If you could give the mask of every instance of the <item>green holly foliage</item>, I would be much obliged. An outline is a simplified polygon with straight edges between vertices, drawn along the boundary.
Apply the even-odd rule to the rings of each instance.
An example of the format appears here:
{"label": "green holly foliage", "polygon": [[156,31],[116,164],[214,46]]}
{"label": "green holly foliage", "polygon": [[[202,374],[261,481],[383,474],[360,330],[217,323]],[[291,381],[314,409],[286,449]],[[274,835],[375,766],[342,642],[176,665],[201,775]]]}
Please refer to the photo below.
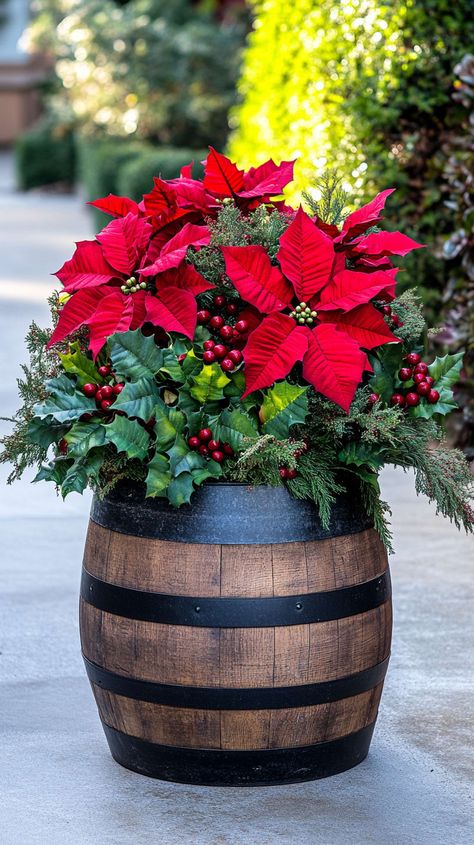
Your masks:
{"label": "green holly foliage", "polygon": [[138,330],[115,334],[111,337],[108,344],[109,352],[113,368],[118,377],[132,381],[136,381],[142,378],[153,378],[162,367],[164,358],[163,351],[156,344],[153,336],[145,337],[139,329]]}
{"label": "green holly foliage", "polygon": [[45,386],[49,397],[34,408],[34,416],[43,419],[51,417],[58,423],[72,422],[79,419],[84,413],[96,411],[96,406],[94,400],[88,398],[76,388],[75,384],[65,373],[58,377],[47,381]]}
{"label": "green holly foliage", "polygon": [[146,422],[151,418],[153,410],[160,397],[159,391],[155,381],[150,378],[139,378],[138,381],[126,383],[114,404],[114,410],[122,412],[130,418],[138,418]]}
{"label": "green holly foliage", "polygon": [[80,350],[79,344],[76,342],[71,344],[67,353],[58,353],[64,370],[67,374],[76,376],[76,383],[79,388],[83,387],[85,383],[97,383],[102,384],[104,381],[98,372],[97,368],[92,360]]}
{"label": "green holly foliage", "polygon": [[203,405],[209,402],[222,400],[224,396],[223,390],[230,381],[229,377],[223,372],[218,363],[208,365],[204,365],[198,374],[192,377],[192,386],[190,390],[190,394],[196,401]]}
{"label": "green holly foliage", "polygon": [[112,443],[116,448],[118,452],[125,452],[128,458],[134,458],[145,459],[150,445],[150,435],[137,421],[133,421],[121,416],[116,416],[113,421],[105,426],[106,437],[107,441]]}
{"label": "green holly foliage", "polygon": [[271,434],[280,439],[288,438],[291,425],[304,423],[308,410],[307,388],[281,381],[277,383],[265,393],[260,413],[260,417],[263,424],[262,428],[265,433]]}

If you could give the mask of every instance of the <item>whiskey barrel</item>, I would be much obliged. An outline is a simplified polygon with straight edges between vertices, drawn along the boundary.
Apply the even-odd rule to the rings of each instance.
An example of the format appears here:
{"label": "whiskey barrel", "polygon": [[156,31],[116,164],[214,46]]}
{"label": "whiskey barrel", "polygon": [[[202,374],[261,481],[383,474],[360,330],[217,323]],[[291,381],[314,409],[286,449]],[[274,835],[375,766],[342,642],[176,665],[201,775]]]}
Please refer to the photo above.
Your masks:
{"label": "whiskey barrel", "polygon": [[368,754],[389,656],[391,633],[390,579],[385,549],[360,503],[360,496],[339,496],[329,530],[323,529],[313,504],[294,500],[285,489],[221,483],[202,485],[193,503],[175,511],[162,499],[145,499],[139,487],[123,487],[103,501],[94,500],[85,551],[81,591],[81,641],[86,666],[112,756],[123,766],[146,775],[167,780],[210,785],[262,785],[309,780],[341,772],[361,762]]}

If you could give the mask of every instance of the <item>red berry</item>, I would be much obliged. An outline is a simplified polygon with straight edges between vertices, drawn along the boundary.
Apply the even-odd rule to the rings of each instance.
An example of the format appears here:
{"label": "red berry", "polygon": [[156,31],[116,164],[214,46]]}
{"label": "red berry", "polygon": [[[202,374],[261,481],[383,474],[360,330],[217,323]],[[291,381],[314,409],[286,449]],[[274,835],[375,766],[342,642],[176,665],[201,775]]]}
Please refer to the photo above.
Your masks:
{"label": "red berry", "polygon": [[201,444],[199,437],[195,436],[190,436],[188,440],[188,444],[190,448],[190,449],[195,450],[199,448]]}
{"label": "red berry", "polygon": [[122,391],[125,385],[124,383],[117,383],[113,388],[113,392],[115,395],[119,395]]}
{"label": "red berry", "polygon": [[209,311],[205,309],[197,311],[197,320],[198,324],[205,324],[209,321],[211,316]]}
{"label": "red berry", "polygon": [[226,456],[233,456],[234,452],[233,448],[228,443],[224,443],[222,447],[223,450]]}
{"label": "red berry", "polygon": [[216,356],[214,351],[212,350],[208,350],[203,353],[203,362],[208,365],[213,364],[216,360]]}
{"label": "red berry", "polygon": [[101,400],[107,400],[111,399],[114,394],[114,391],[112,387],[108,385],[106,385],[100,389]]}
{"label": "red berry", "polygon": [[230,340],[233,336],[233,328],[229,325],[225,325],[220,329],[219,333],[221,338],[225,340]]}
{"label": "red berry", "polygon": [[220,449],[220,441],[213,439],[211,439],[208,443],[207,445],[210,451],[215,451]]}
{"label": "red berry", "polygon": [[415,371],[416,375],[418,373],[424,374],[424,375],[428,373],[428,366],[425,362],[421,362],[416,365],[414,373]]}
{"label": "red berry", "polygon": [[232,361],[237,365],[241,363],[243,356],[240,350],[236,349],[232,349],[228,354],[228,358]]}
{"label": "red berry", "polygon": [[288,469],[283,467],[282,466],[279,470],[280,477],[285,480],[288,476]]}
{"label": "red berry", "polygon": [[227,355],[227,351],[228,351],[226,346],[222,344],[216,344],[213,350],[212,350],[214,355],[216,359],[223,359]]}
{"label": "red berry", "polygon": [[204,457],[206,457],[209,455],[209,451],[206,445],[203,444],[199,446],[198,450],[200,454]]}
{"label": "red berry", "polygon": [[236,330],[241,334],[245,334],[248,330],[248,323],[246,320],[242,319],[238,321],[237,322],[235,326]]}
{"label": "red berry", "polygon": [[105,366],[100,366],[98,369],[100,376],[104,377],[104,378],[110,375],[111,371],[111,367],[107,366],[103,365]]}
{"label": "red berry", "polygon": [[393,326],[398,327],[404,326],[397,314],[392,313],[391,316],[391,321],[393,325]]}
{"label": "red berry", "polygon": [[238,311],[238,307],[236,303],[231,302],[226,305],[226,313],[230,315],[236,315]]}
{"label": "red berry", "polygon": [[98,388],[96,384],[88,383],[83,386],[82,390],[85,396],[90,397],[94,397],[96,393]]}
{"label": "red berry", "polygon": [[368,398],[368,402],[372,405],[373,405],[380,399],[380,395],[376,393],[371,393]]}
{"label": "red berry", "polygon": [[238,331],[234,328],[233,331],[233,338],[239,338],[240,336]]}
{"label": "red berry", "polygon": [[224,459],[225,456],[223,452],[219,450],[215,450],[211,452],[211,458],[218,463],[222,463]]}
{"label": "red berry", "polygon": [[426,396],[430,393],[431,389],[430,385],[425,381],[421,381],[423,382],[417,384],[417,391],[420,396]]}
{"label": "red berry", "polygon": [[234,370],[235,366],[234,362],[229,358],[224,358],[221,362],[221,369],[225,372],[230,372]]}
{"label": "red berry", "polygon": [[409,381],[412,376],[412,370],[407,367],[403,367],[398,373],[399,379],[403,381]]}
{"label": "red berry", "polygon": [[199,431],[197,436],[201,442],[205,442],[206,444],[212,437],[212,433],[211,429],[207,428],[204,428]]}
{"label": "red berry", "polygon": [[437,403],[440,397],[440,395],[438,391],[433,389],[431,389],[427,397],[429,403],[433,404]]}
{"label": "red berry", "polygon": [[425,382],[431,387],[435,384],[434,380],[431,376],[427,375],[426,375],[424,379]]}
{"label": "red berry", "polygon": [[391,306],[385,305],[382,308],[382,313],[386,316],[391,316],[392,312]]}
{"label": "red berry", "polygon": [[96,403],[99,404],[103,397],[102,396],[102,390],[103,389],[99,388],[96,393],[95,396]]}
{"label": "red berry", "polygon": [[416,373],[416,371],[413,377],[413,382],[417,385],[427,380],[424,373],[419,373],[421,372]]}
{"label": "red berry", "polygon": [[68,444],[67,442],[64,438],[59,441],[58,445],[58,449],[60,453],[60,454],[65,455],[67,454],[68,448]]}
{"label": "red berry", "polygon": [[411,366],[415,366],[421,361],[421,357],[418,353],[412,352],[405,356],[405,359],[407,363]]}
{"label": "red berry", "polygon": [[187,357],[187,354],[185,353],[183,353],[179,355],[178,354],[177,359],[180,363],[181,362]]}
{"label": "red berry", "polygon": [[205,351],[209,351],[213,349],[215,345],[215,341],[211,339],[210,340],[206,340],[203,344],[203,348]]}
{"label": "red berry", "polygon": [[404,407],[405,403],[405,399],[403,395],[398,393],[395,393],[391,396],[390,403],[393,407],[394,406]]}
{"label": "red berry", "polygon": [[295,459],[299,459],[302,456],[303,452],[302,450],[298,449],[299,450],[295,450],[293,454],[295,458]]}
{"label": "red berry", "polygon": [[104,411],[106,411],[111,407],[112,403],[111,401],[106,399],[101,402],[101,409]]}
{"label": "red berry", "polygon": [[285,476],[289,479],[293,479],[298,476],[298,471],[295,469],[288,469],[287,472],[287,476]]}
{"label": "red berry", "polygon": [[213,299],[214,305],[218,308],[222,308],[226,302],[226,297],[222,295],[215,295]]}
{"label": "red berry", "polygon": [[406,394],[405,401],[407,406],[415,406],[419,404],[420,400],[418,393],[413,392],[409,392]]}
{"label": "red berry", "polygon": [[224,324],[225,322],[223,317],[218,315],[215,315],[210,318],[209,324],[213,330],[220,330]]}

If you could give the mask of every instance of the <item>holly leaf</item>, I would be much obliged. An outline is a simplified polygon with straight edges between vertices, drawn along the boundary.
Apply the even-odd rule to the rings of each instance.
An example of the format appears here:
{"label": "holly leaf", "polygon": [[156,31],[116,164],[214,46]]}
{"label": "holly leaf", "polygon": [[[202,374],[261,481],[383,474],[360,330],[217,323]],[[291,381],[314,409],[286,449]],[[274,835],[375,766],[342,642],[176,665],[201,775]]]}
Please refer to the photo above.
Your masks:
{"label": "holly leaf", "polygon": [[160,369],[160,374],[163,373],[171,380],[178,383],[183,383],[186,379],[181,366],[177,358],[176,351],[172,348],[163,350],[164,363]]}
{"label": "holly leaf", "polygon": [[60,457],[46,465],[42,465],[33,480],[33,483],[46,480],[54,482],[57,486],[61,485],[72,463],[70,460]]}
{"label": "holly leaf", "polygon": [[184,413],[177,409],[168,407],[165,403],[160,400],[154,408],[153,415],[155,418],[154,430],[156,437],[155,445],[158,450],[165,451],[176,441],[177,435],[182,433],[186,423],[186,419]]}
{"label": "holly leaf", "polygon": [[193,476],[188,472],[182,472],[180,475],[172,479],[168,487],[167,493],[170,504],[176,507],[189,503],[194,489]]}
{"label": "holly leaf", "polygon": [[106,440],[105,429],[103,425],[93,421],[86,423],[77,422],[65,436],[65,439],[68,445],[68,456],[80,458],[85,456],[94,448],[104,445]]}
{"label": "holly leaf", "polygon": [[69,493],[74,492],[82,494],[88,485],[91,479],[97,480],[100,469],[104,459],[103,453],[99,450],[94,453],[89,455],[74,462],[69,468],[61,484],[61,494],[64,499]]}
{"label": "holly leaf", "polygon": [[129,458],[145,459],[150,443],[150,437],[147,431],[136,421],[132,421],[122,416],[115,416],[114,420],[110,423],[104,426],[107,440],[115,445],[118,452],[125,452]]}
{"label": "holly leaf", "polygon": [[429,367],[429,375],[433,378],[435,383],[433,387],[440,392],[444,388],[452,388],[459,379],[460,374],[463,364],[463,357],[464,353],[462,352],[452,355],[448,354],[443,357],[437,357],[433,363]]}
{"label": "holly leaf", "polygon": [[71,422],[78,419],[82,414],[96,411],[96,404],[94,400],[87,397],[81,392],[77,390],[75,384],[67,375],[63,374],[59,377],[47,381],[45,386],[48,393],[48,398],[33,409],[36,417],[43,419],[49,416],[59,423]]}
{"label": "holly leaf", "polygon": [[67,430],[67,426],[61,425],[55,422],[52,417],[47,417],[43,419],[35,417],[28,423],[27,430],[27,436],[30,441],[46,449],[53,443],[57,443],[64,435]]}
{"label": "holly leaf", "polygon": [[216,438],[223,442],[227,442],[236,451],[241,451],[244,444],[247,445],[248,441],[256,439],[258,435],[257,424],[249,415],[237,409],[231,410],[227,409],[221,413],[217,419],[213,429]]}
{"label": "holly leaf", "polygon": [[195,399],[202,405],[210,401],[220,401],[223,397],[223,390],[230,380],[217,363],[209,365],[204,365],[199,373],[192,379],[193,383],[190,392],[191,396]]}
{"label": "holly leaf", "polygon": [[170,460],[164,455],[157,451],[148,465],[148,471],[146,479],[146,493],[147,497],[161,497],[166,496],[166,492],[171,480]]}
{"label": "holly leaf", "polygon": [[[439,389],[440,397],[437,403],[431,404],[426,399],[422,398],[419,405],[414,407],[409,408],[406,412],[412,417],[424,419],[430,419],[436,414],[443,416],[450,414],[454,410],[456,410],[458,406],[453,397],[453,391],[449,388],[443,388]],[[434,389],[438,389],[437,385]]]}
{"label": "holly leaf", "polygon": [[141,378],[137,382],[131,383],[127,383],[113,405],[114,411],[122,411],[130,418],[138,418],[146,421],[150,419],[155,406],[160,400],[159,390],[154,380],[150,378]]}
{"label": "holly leaf", "polygon": [[263,431],[280,439],[287,439],[291,425],[304,423],[308,410],[307,387],[301,387],[297,385],[292,385],[285,381],[277,383],[266,392],[260,412],[260,418],[263,424]]}
{"label": "holly leaf", "polygon": [[78,386],[82,388],[87,383],[102,383],[103,381],[94,362],[81,351],[77,342],[70,345],[70,351],[67,353],[58,353],[64,369],[68,374],[76,376]]}
{"label": "holly leaf", "polygon": [[197,358],[193,349],[190,349],[187,354],[181,365],[183,373],[188,381],[192,379],[192,377],[197,375],[201,370],[203,365],[201,359]]}
{"label": "holly leaf", "polygon": [[205,481],[210,478],[216,479],[222,476],[223,471],[221,466],[222,465],[212,460],[208,460],[205,467],[193,470],[191,474],[195,485],[200,486]]}
{"label": "holly leaf", "polygon": [[365,466],[369,466],[373,471],[377,471],[384,465],[385,461],[383,454],[385,450],[380,448],[376,448],[370,447],[362,443],[350,442],[344,446],[337,457],[345,464],[354,465],[358,467]]}
{"label": "holly leaf", "polygon": [[142,378],[153,378],[163,365],[163,350],[156,345],[153,335],[146,337],[138,330],[115,334],[109,339],[109,350],[114,372],[120,377],[136,381]]}

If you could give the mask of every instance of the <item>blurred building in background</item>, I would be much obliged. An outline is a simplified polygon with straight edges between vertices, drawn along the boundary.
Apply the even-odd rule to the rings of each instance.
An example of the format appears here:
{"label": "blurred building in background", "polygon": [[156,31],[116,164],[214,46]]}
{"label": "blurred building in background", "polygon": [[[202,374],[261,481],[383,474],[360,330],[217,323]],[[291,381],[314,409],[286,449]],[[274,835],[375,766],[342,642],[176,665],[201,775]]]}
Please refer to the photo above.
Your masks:
{"label": "blurred building in background", "polygon": [[31,57],[19,47],[19,40],[27,23],[29,15],[29,0],[3,0],[0,7],[1,18],[0,23],[0,145],[8,145],[14,142],[39,116],[41,106],[39,92],[39,87],[44,76],[44,70],[41,60],[37,57]]}

